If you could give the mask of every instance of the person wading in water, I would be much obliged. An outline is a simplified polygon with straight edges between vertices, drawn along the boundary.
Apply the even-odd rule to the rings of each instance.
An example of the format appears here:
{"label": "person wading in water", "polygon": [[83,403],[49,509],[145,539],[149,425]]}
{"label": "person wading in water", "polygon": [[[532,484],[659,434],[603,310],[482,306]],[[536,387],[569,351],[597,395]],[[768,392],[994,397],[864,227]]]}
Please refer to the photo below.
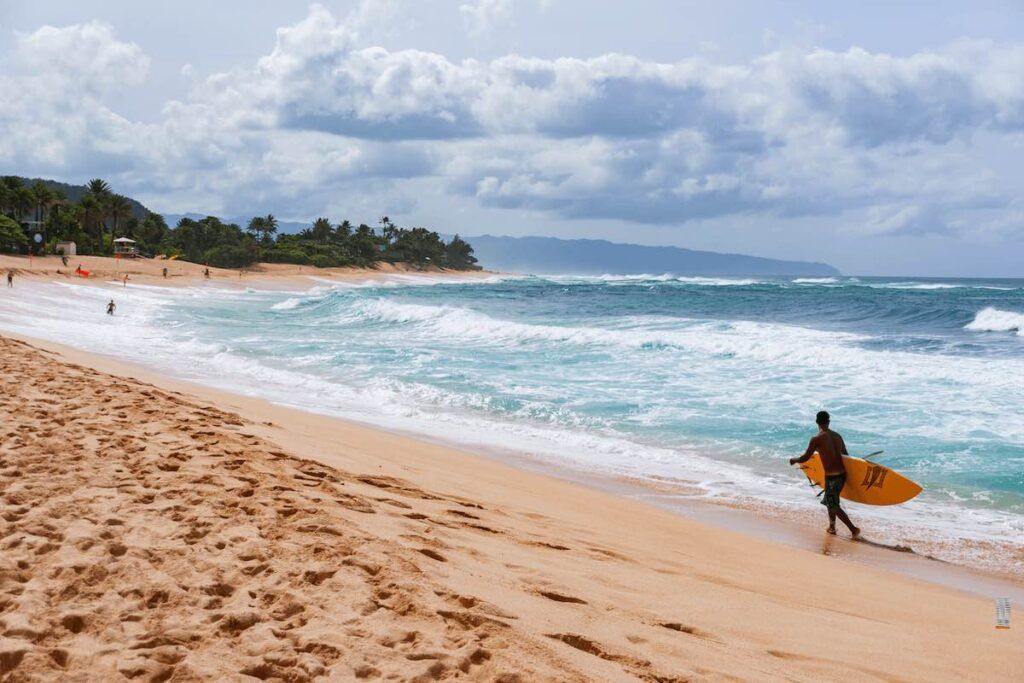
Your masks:
{"label": "person wading in water", "polygon": [[819,429],[818,433],[810,439],[806,452],[800,458],[789,458],[790,465],[805,463],[816,451],[821,459],[825,474],[825,484],[821,503],[826,506],[829,518],[828,534],[836,535],[835,521],[837,516],[847,527],[855,539],[860,533],[860,529],[854,525],[840,505],[840,494],[846,482],[847,476],[841,455],[848,455],[845,443],[840,435],[830,429],[830,414],[825,411],[819,411],[816,417],[816,422]]}

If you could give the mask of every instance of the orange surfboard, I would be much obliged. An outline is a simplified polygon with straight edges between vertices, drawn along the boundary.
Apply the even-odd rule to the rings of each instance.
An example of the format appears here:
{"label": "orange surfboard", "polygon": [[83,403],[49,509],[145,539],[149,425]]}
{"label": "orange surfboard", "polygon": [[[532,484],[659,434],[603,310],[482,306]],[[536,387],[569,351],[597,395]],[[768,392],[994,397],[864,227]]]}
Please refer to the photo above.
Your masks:
{"label": "orange surfboard", "polygon": [[[909,501],[923,491],[921,486],[897,472],[876,463],[850,456],[842,456],[848,479],[840,495],[843,499],[866,504],[883,506],[900,504]],[[809,460],[799,466],[811,482],[824,487],[824,470],[819,454],[815,453]]]}

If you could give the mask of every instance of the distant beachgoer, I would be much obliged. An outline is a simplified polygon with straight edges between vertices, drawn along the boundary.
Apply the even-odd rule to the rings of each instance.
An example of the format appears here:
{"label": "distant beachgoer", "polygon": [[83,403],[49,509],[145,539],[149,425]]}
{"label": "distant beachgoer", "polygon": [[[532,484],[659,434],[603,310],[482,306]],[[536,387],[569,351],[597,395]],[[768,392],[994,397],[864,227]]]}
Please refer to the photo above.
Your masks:
{"label": "distant beachgoer", "polygon": [[162,275],[165,280],[168,276],[168,270],[165,266],[162,270]]}
{"label": "distant beachgoer", "polygon": [[127,282],[129,278],[128,274],[125,274],[123,280],[123,287],[125,287],[126,289]]}
{"label": "distant beachgoer", "polygon": [[848,455],[845,443],[840,435],[830,429],[830,414],[824,410],[816,414],[816,423],[819,429],[818,433],[811,438],[805,454],[798,458],[789,458],[790,465],[806,462],[817,452],[821,459],[825,474],[824,492],[821,503],[826,506],[829,518],[828,534],[836,535],[835,521],[837,516],[849,529],[853,537],[860,535],[860,529],[854,525],[840,505],[840,494],[846,482],[847,475],[841,455]]}
{"label": "distant beachgoer", "polygon": [[210,278],[210,271],[208,267],[207,266],[204,270],[204,277],[208,279]]}
{"label": "distant beachgoer", "polygon": [[67,267],[68,265],[68,259],[66,255],[62,255],[61,259],[63,266]]}
{"label": "distant beachgoer", "polygon": [[7,283],[8,287],[13,287],[13,285],[14,275],[13,270],[9,270],[7,274]]}
{"label": "distant beachgoer", "polygon": [[112,316],[116,308],[116,305],[113,299],[111,299],[106,308],[107,314]]}

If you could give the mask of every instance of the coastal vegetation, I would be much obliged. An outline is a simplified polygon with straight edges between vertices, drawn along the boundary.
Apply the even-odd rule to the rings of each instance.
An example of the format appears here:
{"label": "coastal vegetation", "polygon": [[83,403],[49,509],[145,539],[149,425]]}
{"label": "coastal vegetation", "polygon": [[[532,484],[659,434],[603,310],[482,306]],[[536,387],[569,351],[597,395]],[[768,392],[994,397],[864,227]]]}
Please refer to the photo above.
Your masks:
{"label": "coastal vegetation", "polygon": [[57,242],[74,241],[80,254],[112,255],[115,238],[132,238],[140,255],[174,257],[218,267],[243,268],[258,262],[301,264],[322,267],[352,266],[369,267],[379,262],[408,263],[420,268],[435,267],[462,270],[478,269],[472,246],[457,235],[447,242],[436,232],[422,227],[400,228],[386,216],[380,219],[379,230],[364,223],[356,225],[346,219],[334,224],[328,217],[318,217],[306,229],[294,234],[279,232],[279,220],[271,214],[251,218],[245,227],[210,216],[198,219],[183,217],[171,228],[162,215],[147,210],[141,204],[117,193],[102,179],[92,179],[83,187],[63,186],[38,180],[30,182],[16,176],[0,176],[0,252],[56,253]]}

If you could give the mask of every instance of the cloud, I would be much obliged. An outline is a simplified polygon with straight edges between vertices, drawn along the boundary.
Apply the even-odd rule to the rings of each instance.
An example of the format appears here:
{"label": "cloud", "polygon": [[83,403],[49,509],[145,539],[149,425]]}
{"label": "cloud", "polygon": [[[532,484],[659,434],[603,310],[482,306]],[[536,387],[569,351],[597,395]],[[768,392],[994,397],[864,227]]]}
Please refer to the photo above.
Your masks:
{"label": "cloud", "polygon": [[130,165],[135,155],[134,143],[143,127],[116,114],[109,107],[110,99],[144,80],[150,61],[137,45],[117,41],[110,26],[95,22],[61,28],[45,26],[30,34],[16,34],[13,53],[0,67],[0,132],[0,162],[9,167],[25,165],[37,168],[58,168],[87,159],[98,172]]}
{"label": "cloud", "polygon": [[459,4],[459,10],[466,30],[470,37],[480,39],[496,34],[497,30],[513,22],[517,11],[521,9],[523,5],[533,5],[541,12],[546,12],[553,4],[554,0],[470,0]]}
{"label": "cloud", "polygon": [[136,44],[117,41],[110,26],[95,21],[89,23],[64,27],[43,26],[34,33],[17,35],[13,67],[24,73],[34,73],[46,81],[48,85],[56,85],[98,95],[110,90],[128,87],[140,83],[148,71],[149,59]]}
{"label": "cloud", "polygon": [[514,0],[474,0],[470,2],[463,2],[459,7],[467,31],[471,36],[480,37],[490,33],[498,24],[506,22],[512,17]]}
{"label": "cloud", "polygon": [[[186,99],[167,102],[156,121],[132,121],[118,114],[116,94],[146,78],[149,61],[139,46],[119,40],[112,26],[94,22],[18,35],[12,56],[0,65],[0,86],[9,96],[0,101],[0,162],[9,167],[79,178],[108,172],[127,189],[184,200],[218,201],[226,212],[245,213],[252,204],[313,213],[350,193],[399,194],[410,180],[482,206],[529,210],[571,219],[611,219],[658,224],[743,215],[838,216],[859,210],[858,235],[962,233],[970,228],[969,214],[1022,202],[1016,191],[1002,187],[974,141],[980,136],[1010,139],[1024,131],[1024,45],[966,41],[898,58],[855,48],[846,51],[778,49],[745,63],[727,65],[699,56],[665,64],[622,54],[544,59],[511,55],[492,60],[453,60],[439,53],[368,45],[371,34],[396,16],[393,2],[364,2],[342,19],[316,4],[302,20],[277,30],[273,48],[255,62],[204,77],[193,66],[184,71],[194,86]],[[509,20],[513,2],[465,2],[459,9],[477,32]],[[988,221],[992,235],[1013,229]]]}

